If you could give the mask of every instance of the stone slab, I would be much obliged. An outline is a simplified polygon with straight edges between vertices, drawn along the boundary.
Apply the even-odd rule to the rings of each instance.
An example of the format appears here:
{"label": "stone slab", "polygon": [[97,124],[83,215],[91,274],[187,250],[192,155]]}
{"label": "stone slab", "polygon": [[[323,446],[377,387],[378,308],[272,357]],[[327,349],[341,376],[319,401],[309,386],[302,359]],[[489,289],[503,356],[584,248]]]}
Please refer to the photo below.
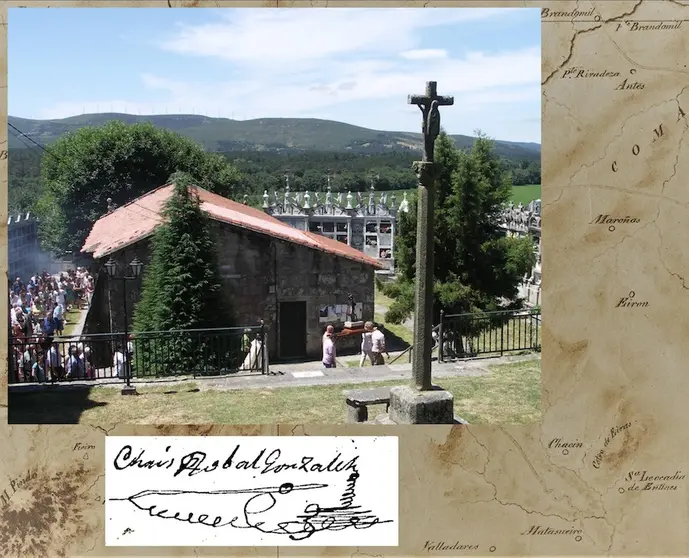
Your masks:
{"label": "stone slab", "polygon": [[366,406],[355,406],[347,405],[347,423],[363,423],[368,421],[368,410]]}
{"label": "stone slab", "polygon": [[316,377],[320,377],[324,376],[324,373],[320,371],[304,371],[300,372],[292,372],[291,375],[295,378],[303,378]]}
{"label": "stone slab", "polygon": [[395,425],[398,423],[396,423],[390,419],[388,413],[377,415],[372,424],[381,425]]}
{"label": "stone slab", "polygon": [[349,405],[358,406],[388,403],[390,401],[390,397],[391,386],[382,386],[384,387],[366,389],[352,390],[345,391],[346,400]]}
{"label": "stone slab", "polygon": [[390,389],[389,419],[398,424],[455,424],[454,414],[453,395],[437,386],[433,386],[433,390],[421,391],[409,386],[397,386]]}

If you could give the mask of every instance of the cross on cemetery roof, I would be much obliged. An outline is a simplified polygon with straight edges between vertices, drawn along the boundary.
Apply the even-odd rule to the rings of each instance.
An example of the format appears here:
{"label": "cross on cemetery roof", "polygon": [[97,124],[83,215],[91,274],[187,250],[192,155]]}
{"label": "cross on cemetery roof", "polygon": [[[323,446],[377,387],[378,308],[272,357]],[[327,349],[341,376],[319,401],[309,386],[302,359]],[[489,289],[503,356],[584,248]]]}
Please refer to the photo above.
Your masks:
{"label": "cross on cemetery roof", "polygon": [[[259,210],[228,199],[198,187],[192,187],[198,195],[201,202],[201,208],[212,219],[275,238],[373,266],[380,270],[382,266],[378,261],[347,245],[332,239],[313,233],[296,229]],[[101,258],[152,235],[157,227],[162,221],[161,213],[167,200],[172,196],[175,184],[168,184],[154,190],[118,208],[96,221],[81,251],[92,254],[94,258]]]}

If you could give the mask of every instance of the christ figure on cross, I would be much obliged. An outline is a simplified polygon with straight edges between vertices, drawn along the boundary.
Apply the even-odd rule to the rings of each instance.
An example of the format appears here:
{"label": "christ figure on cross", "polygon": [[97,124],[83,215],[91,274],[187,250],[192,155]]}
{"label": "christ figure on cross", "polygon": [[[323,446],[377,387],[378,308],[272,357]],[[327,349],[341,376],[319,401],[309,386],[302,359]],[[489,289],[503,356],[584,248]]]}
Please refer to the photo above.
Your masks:
{"label": "christ figure on cross", "polygon": [[440,132],[440,119],[439,106],[448,106],[454,104],[454,98],[449,96],[441,96],[437,95],[437,82],[431,81],[426,83],[426,91],[425,95],[408,95],[408,103],[417,105],[420,109],[422,113],[422,132],[424,136],[424,155],[423,160],[426,162],[433,162],[434,148],[434,143]]}

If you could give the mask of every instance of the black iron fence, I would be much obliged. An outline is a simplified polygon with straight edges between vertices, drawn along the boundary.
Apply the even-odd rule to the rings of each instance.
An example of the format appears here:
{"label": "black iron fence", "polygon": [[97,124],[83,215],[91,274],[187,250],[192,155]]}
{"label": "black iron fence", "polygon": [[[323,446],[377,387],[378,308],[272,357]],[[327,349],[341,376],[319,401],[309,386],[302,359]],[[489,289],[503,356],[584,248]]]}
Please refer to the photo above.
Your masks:
{"label": "black iron fence", "polygon": [[504,311],[464,314],[446,315],[442,312],[437,332],[437,341],[439,348],[439,360],[470,358],[480,356],[501,356],[505,354],[530,351],[540,351],[541,347],[540,331],[541,323],[541,310],[520,310],[518,311]]}
{"label": "black iron fence", "polygon": [[123,333],[94,334],[48,338],[9,338],[9,384],[78,380],[126,379],[128,366],[133,379],[140,379],[182,376],[202,377],[241,373],[268,373],[268,351],[264,325],[228,328],[135,333],[127,339]]}

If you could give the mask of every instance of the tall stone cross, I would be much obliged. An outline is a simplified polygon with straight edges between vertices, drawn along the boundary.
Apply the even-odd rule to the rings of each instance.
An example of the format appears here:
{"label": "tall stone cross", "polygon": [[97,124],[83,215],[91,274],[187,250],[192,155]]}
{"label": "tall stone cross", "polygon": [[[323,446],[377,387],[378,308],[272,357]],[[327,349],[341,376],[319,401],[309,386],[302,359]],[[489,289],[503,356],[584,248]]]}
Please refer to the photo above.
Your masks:
{"label": "tall stone cross", "polygon": [[434,267],[433,259],[434,243],[434,198],[435,192],[434,177],[434,143],[440,132],[440,119],[439,106],[454,105],[454,97],[437,96],[437,82],[427,82],[425,95],[409,95],[407,103],[418,105],[422,113],[422,131],[424,138],[424,151],[423,160],[413,163],[419,181],[417,201],[416,271],[414,344],[412,370],[415,386],[422,391],[432,390],[431,369]]}

